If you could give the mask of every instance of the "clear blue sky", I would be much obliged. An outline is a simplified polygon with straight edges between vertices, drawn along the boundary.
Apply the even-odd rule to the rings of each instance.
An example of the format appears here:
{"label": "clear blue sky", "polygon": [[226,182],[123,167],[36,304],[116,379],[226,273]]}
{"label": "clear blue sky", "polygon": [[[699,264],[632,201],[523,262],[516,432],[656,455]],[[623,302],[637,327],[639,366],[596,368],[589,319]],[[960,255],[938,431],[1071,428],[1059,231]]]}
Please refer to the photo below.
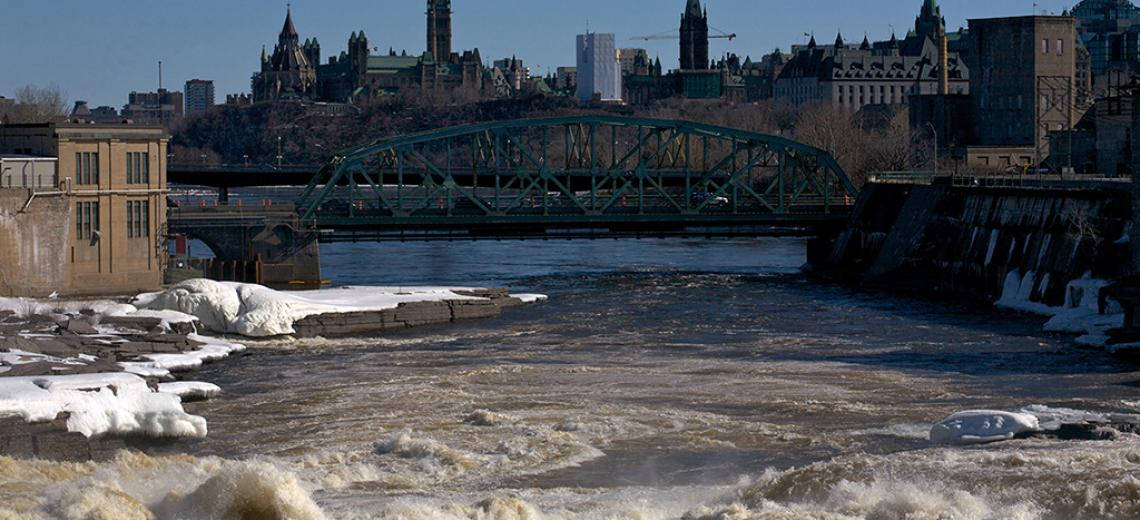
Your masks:
{"label": "clear blue sky", "polygon": [[[284,19],[286,2],[265,0],[206,0],[182,1],[123,0],[0,0],[0,95],[11,96],[15,89],[26,84],[58,84],[70,100],[85,99],[93,105],[123,106],[130,90],[154,90],[157,86],[157,61],[164,61],[164,85],[177,91],[188,78],[214,79],[219,103],[227,93],[248,92],[250,75],[256,70],[262,44],[271,50]],[[616,33],[619,46],[647,48],[651,55],[659,55],[666,68],[677,67],[677,41],[630,41],[631,36],[655,34],[676,29],[685,0],[454,0],[454,49],[479,48],[485,61],[517,55],[537,74],[574,62],[573,37],[585,29],[588,18],[593,31]],[[727,52],[755,56],[804,41],[804,32],[814,32],[821,42],[832,42],[838,29],[847,39],[888,38],[892,24],[901,35],[912,25],[922,0],[707,0],[711,26],[740,35],[736,41],[713,40],[710,53],[715,57]],[[372,46],[419,53],[425,48],[424,0],[292,0],[294,19],[302,39],[315,36],[321,41],[323,59],[344,49],[350,32],[364,29]],[[965,25],[967,18],[1031,14],[1033,0],[944,0],[940,2],[950,30]],[[1059,12],[1077,0],[1039,0],[1038,11]]]}

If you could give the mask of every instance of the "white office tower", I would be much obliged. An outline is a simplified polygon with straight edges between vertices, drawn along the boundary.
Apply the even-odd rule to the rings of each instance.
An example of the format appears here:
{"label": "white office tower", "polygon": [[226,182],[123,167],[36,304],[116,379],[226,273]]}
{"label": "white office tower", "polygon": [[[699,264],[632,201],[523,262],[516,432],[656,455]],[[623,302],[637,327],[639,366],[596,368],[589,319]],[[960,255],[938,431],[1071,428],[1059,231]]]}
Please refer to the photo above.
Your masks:
{"label": "white office tower", "polygon": [[578,78],[577,97],[582,100],[591,100],[597,96],[603,101],[621,101],[622,95],[620,64],[614,34],[589,33],[577,36],[577,68]]}

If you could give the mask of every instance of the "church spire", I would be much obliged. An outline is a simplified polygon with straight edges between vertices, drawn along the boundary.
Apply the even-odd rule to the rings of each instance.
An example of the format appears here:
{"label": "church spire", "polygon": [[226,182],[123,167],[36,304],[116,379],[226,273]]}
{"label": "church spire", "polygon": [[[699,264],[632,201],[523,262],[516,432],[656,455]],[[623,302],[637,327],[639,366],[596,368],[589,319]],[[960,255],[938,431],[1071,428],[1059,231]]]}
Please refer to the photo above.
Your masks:
{"label": "church spire", "polygon": [[284,25],[279,37],[280,41],[293,40],[299,40],[299,36],[291,17],[291,5],[287,9],[287,14]]}
{"label": "church spire", "polygon": [[841,49],[845,47],[845,43],[842,37],[841,32],[839,32],[836,39],[835,44],[836,49]]}
{"label": "church spire", "polygon": [[940,16],[940,10],[936,0],[925,0],[921,11],[921,15],[931,17],[936,16]]}
{"label": "church spire", "polygon": [[702,16],[702,9],[699,0],[687,0],[686,13],[690,16],[698,17]]}

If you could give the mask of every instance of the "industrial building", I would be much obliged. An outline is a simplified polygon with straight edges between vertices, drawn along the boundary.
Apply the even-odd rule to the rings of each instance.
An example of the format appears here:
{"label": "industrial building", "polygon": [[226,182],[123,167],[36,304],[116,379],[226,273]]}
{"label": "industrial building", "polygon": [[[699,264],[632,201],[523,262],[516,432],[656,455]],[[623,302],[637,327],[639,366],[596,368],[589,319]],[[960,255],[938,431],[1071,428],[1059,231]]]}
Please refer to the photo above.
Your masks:
{"label": "industrial building", "polygon": [[44,296],[54,293],[62,295],[123,294],[155,289],[162,285],[165,251],[167,134],[162,128],[126,125],[59,124],[0,125],[0,221],[0,296]]}

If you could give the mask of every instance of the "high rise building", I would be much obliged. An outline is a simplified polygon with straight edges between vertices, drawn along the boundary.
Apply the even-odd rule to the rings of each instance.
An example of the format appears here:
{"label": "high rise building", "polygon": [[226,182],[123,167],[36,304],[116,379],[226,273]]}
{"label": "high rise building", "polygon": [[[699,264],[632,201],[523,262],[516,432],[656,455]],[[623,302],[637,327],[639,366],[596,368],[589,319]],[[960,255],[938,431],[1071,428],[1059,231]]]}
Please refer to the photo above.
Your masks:
{"label": "high rise building", "polygon": [[428,0],[427,13],[427,52],[434,58],[437,63],[449,62],[451,54],[452,27],[451,4],[450,0]]}
{"label": "high rise building", "polygon": [[685,11],[681,16],[680,37],[680,69],[685,70],[705,70],[709,68],[709,56],[708,19],[707,10],[702,10],[699,0],[687,0]]}
{"label": "high rise building", "polygon": [[209,80],[192,79],[185,83],[184,95],[186,107],[185,112],[187,116],[205,115],[208,111],[215,103],[215,93],[213,81]]}
{"label": "high rise building", "polygon": [[603,101],[621,100],[622,93],[620,68],[614,34],[589,33],[577,36],[577,66],[578,78],[577,97],[582,100],[590,100],[596,97]]}

